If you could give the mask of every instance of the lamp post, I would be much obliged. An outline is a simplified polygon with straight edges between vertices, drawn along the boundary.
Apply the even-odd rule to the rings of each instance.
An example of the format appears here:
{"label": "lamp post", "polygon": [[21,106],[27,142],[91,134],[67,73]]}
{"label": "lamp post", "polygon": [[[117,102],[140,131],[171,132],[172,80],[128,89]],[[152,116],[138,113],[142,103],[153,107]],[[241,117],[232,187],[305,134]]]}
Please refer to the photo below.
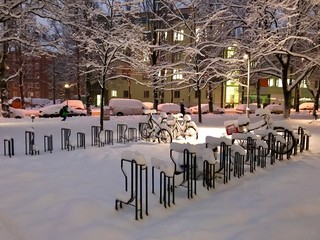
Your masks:
{"label": "lamp post", "polygon": [[249,106],[249,102],[250,86],[250,60],[251,62],[250,57],[250,53],[246,52],[248,53],[245,53],[243,57],[247,62],[247,95],[246,93],[247,97],[247,101],[246,112],[246,116],[249,117],[250,110]]}
{"label": "lamp post", "polygon": [[70,87],[71,87],[67,82],[64,86],[65,90],[65,97],[67,101],[67,106],[68,104],[68,99],[70,98],[69,94],[70,96]]}

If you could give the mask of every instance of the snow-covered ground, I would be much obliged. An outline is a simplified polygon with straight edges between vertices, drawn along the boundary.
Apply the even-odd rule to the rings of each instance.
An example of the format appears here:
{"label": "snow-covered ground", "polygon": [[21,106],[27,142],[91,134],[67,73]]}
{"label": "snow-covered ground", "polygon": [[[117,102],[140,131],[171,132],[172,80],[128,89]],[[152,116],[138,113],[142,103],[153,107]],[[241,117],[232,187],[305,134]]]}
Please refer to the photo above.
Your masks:
{"label": "snow-covered ground", "polygon": [[[307,114],[291,114],[290,123],[302,125],[312,132],[310,150],[302,152],[288,160],[278,161],[272,167],[269,163],[265,169],[258,168],[256,172],[250,173],[247,169],[243,178],[233,178],[226,185],[217,180],[216,189],[208,191],[198,182],[197,195],[192,199],[187,199],[186,188],[176,188],[176,204],[166,209],[159,203],[158,180],[156,184],[156,196],[149,191],[149,215],[138,221],[134,219],[134,207],[126,206],[117,212],[114,207],[117,193],[124,189],[124,178],[120,169],[120,155],[125,150],[140,151],[146,158],[149,168],[149,188],[151,184],[151,176],[150,157],[157,157],[169,161],[169,145],[145,142],[116,143],[116,123],[125,123],[132,127],[137,127],[141,116],[111,117],[111,121],[105,121],[105,129],[114,129],[114,145],[108,145],[103,147],[91,146],[90,127],[99,125],[99,119],[95,117],[83,117],[69,118],[64,123],[58,119],[36,119],[33,123],[29,117],[22,119],[8,119],[0,118],[0,143],[4,138],[13,137],[15,142],[15,155],[10,158],[3,155],[3,146],[0,150],[0,240],[60,240],[151,239],[242,239],[246,240],[297,239],[318,240],[320,235],[319,223],[320,219],[320,149],[318,145],[320,141],[320,121],[311,122],[312,117]],[[203,142],[206,136],[220,136],[224,134],[223,121],[238,118],[236,114],[216,115],[203,115],[203,124],[198,124],[200,131],[198,143]],[[71,137],[76,143],[76,133],[82,131],[86,132],[86,148],[77,148],[73,151],[61,150],[61,128],[70,128],[72,132]],[[36,144],[40,150],[40,155],[25,155],[25,131],[34,128]],[[42,151],[45,134],[53,134],[54,149],[52,153]],[[251,121],[259,120],[252,116]],[[281,119],[281,115],[274,118]]]}

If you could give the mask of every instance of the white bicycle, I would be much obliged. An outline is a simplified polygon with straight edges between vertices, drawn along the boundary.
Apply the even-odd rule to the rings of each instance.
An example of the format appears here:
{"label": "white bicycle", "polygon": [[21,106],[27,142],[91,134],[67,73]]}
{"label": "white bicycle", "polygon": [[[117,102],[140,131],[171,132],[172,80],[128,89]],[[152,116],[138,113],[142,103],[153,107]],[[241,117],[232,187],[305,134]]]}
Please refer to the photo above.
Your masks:
{"label": "white bicycle", "polygon": [[167,120],[167,124],[170,128],[171,129],[172,137],[175,139],[182,137],[185,139],[189,140],[194,139],[198,139],[198,128],[194,121],[191,121],[191,116],[188,114],[184,115],[184,116],[180,113],[173,115],[173,120]]}
{"label": "white bicycle", "polygon": [[145,112],[148,116],[148,121],[140,124],[139,130],[141,138],[146,139],[150,139],[154,141],[157,139],[159,143],[171,143],[172,141],[172,137],[170,128],[165,123],[162,118],[158,120],[152,115],[156,112],[154,111],[150,110]]}

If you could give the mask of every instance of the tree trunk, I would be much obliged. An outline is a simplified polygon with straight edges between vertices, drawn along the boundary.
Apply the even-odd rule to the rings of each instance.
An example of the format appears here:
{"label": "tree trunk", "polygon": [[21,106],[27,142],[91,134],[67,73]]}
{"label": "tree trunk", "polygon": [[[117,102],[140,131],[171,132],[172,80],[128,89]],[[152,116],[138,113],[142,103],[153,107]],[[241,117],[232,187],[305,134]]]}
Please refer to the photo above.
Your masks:
{"label": "tree trunk", "polygon": [[285,118],[289,118],[290,114],[291,104],[291,91],[288,90],[288,84],[287,80],[288,74],[289,65],[288,64],[284,64],[282,68],[282,80],[283,88],[284,104],[284,108],[283,117]]}
{"label": "tree trunk", "polygon": [[103,119],[104,115],[104,104],[105,96],[106,80],[106,74],[105,72],[107,71],[104,71],[102,78],[101,96],[100,109],[100,127],[102,131],[104,128],[104,123]]}
{"label": "tree trunk", "polygon": [[258,79],[256,87],[257,102],[257,107],[260,108],[261,108],[260,92],[260,80]]}
{"label": "tree trunk", "polygon": [[298,114],[299,110],[299,106],[300,92],[299,86],[298,84],[295,88],[295,97],[294,102],[295,110]]}
{"label": "tree trunk", "polygon": [[91,110],[92,102],[92,92],[91,79],[89,74],[86,74],[86,103],[87,115],[91,116],[92,114],[92,108]]}
{"label": "tree trunk", "polygon": [[6,57],[5,52],[7,51],[3,51],[6,49],[6,42],[4,42],[3,45],[3,50],[2,55],[0,59],[0,96],[2,105],[2,111],[4,112],[8,112],[9,108],[8,101],[8,88],[7,83],[5,80],[5,61]]}
{"label": "tree trunk", "polygon": [[197,85],[197,93],[198,99],[197,97],[198,103],[198,119],[199,123],[202,123],[202,117],[201,102],[201,91],[198,84]]}
{"label": "tree trunk", "polygon": [[317,113],[319,106],[319,102],[320,92],[317,92],[314,97],[314,101],[313,116],[316,121],[318,117],[317,114]]}
{"label": "tree trunk", "polygon": [[212,88],[212,83],[209,83],[208,95],[208,99],[209,111],[211,114],[213,111],[213,103]]}

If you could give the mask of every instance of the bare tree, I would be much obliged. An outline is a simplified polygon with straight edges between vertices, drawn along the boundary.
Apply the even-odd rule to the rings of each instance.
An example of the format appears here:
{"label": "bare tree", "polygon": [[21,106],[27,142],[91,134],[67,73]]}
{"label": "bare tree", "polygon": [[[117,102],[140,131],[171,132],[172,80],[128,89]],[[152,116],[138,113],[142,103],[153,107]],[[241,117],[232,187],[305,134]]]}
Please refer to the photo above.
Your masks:
{"label": "bare tree", "polygon": [[75,3],[68,3],[69,12],[76,13],[75,8],[81,9],[76,12],[82,16],[69,24],[74,24],[73,31],[73,37],[82,56],[80,66],[82,74],[93,75],[97,81],[101,89],[100,116],[100,125],[103,130],[103,122],[104,106],[107,99],[106,95],[107,83],[120,79],[126,78],[136,80],[124,74],[122,68],[134,68],[141,67],[142,54],[141,50],[146,45],[143,38],[143,27],[139,24],[140,16],[140,7],[133,3],[128,4],[115,1],[100,1],[98,4],[90,1],[82,1]]}

